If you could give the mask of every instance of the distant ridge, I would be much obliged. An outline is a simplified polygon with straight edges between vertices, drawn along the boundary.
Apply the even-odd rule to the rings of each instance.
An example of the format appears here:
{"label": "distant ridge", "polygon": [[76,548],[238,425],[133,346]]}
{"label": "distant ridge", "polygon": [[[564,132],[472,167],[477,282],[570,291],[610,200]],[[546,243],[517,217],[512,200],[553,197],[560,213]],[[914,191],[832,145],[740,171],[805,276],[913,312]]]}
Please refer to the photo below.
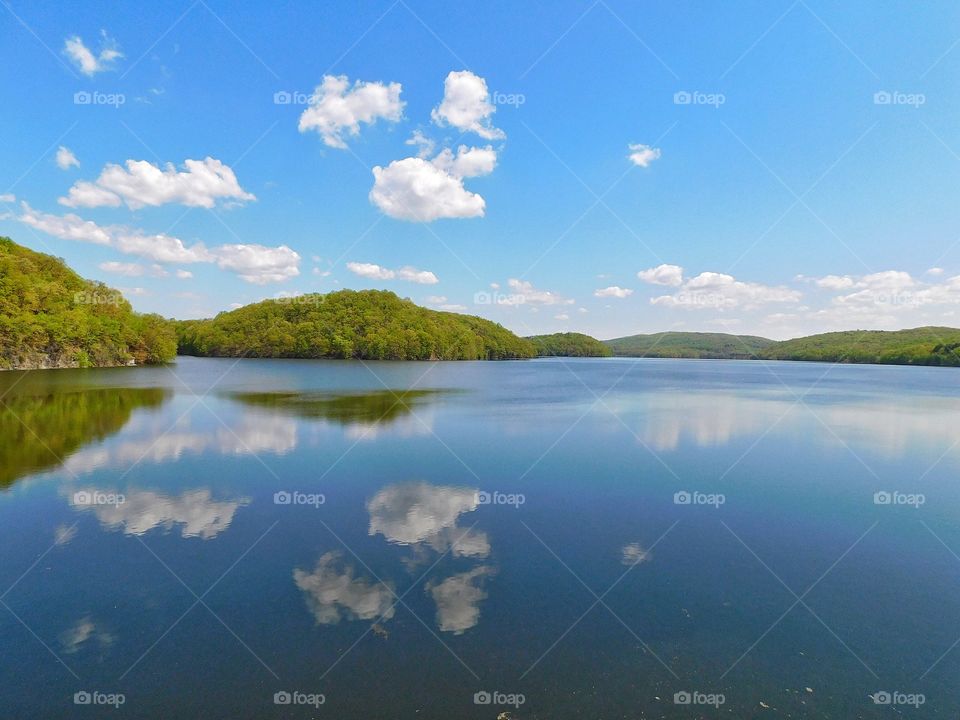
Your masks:
{"label": "distant ridge", "polygon": [[775,343],[764,349],[761,355],[765,359],[880,364],[953,366],[960,366],[960,329],[945,327],[925,326],[916,328],[893,331],[847,331],[819,334]]}
{"label": "distant ridge", "polygon": [[774,344],[774,341],[766,338],[746,335],[742,336],[720,333],[680,332],[662,332],[650,334],[640,334],[603,341],[617,356],[665,358],[732,359],[756,359],[764,349]]}

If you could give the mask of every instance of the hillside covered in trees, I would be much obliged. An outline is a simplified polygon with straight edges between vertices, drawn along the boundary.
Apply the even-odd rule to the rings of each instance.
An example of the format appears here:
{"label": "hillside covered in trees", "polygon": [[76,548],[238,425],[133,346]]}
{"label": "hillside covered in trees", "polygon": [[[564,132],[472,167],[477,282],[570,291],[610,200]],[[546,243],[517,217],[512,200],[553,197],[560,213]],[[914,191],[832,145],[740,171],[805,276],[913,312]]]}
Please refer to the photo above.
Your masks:
{"label": "hillside covered in trees", "polygon": [[490,360],[529,358],[537,355],[533,344],[495,323],[477,317],[423,308],[388,291],[368,290],[362,291],[343,290],[324,294],[310,294],[297,297],[267,300],[222,313],[211,319],[177,322],[179,354],[201,356],[300,358],[330,358],[384,360]]}
{"label": "hillside covered in trees", "polygon": [[739,336],[721,333],[679,332],[665,332],[650,334],[641,334],[608,340],[603,342],[618,356],[665,358],[738,359],[755,359],[763,349],[775,343],[771,340],[755,336]]}
{"label": "hillside covered in trees", "polygon": [[74,272],[59,258],[36,252],[17,244],[8,238],[0,237],[0,369],[21,369],[83,367],[160,363],[172,360],[176,353],[176,339],[171,323],[160,316],[135,313],[126,299],[117,291],[101,283],[86,280]]}
{"label": "hillside covered in trees", "polygon": [[572,332],[532,336],[525,338],[533,343],[539,356],[582,357],[607,357],[613,354],[612,350],[603,343],[589,335]]}
{"label": "hillside covered in trees", "polygon": [[857,363],[960,366],[960,330],[946,327],[922,327],[896,331],[849,331],[826,333],[779,342],[768,346],[759,354],[765,359]]}

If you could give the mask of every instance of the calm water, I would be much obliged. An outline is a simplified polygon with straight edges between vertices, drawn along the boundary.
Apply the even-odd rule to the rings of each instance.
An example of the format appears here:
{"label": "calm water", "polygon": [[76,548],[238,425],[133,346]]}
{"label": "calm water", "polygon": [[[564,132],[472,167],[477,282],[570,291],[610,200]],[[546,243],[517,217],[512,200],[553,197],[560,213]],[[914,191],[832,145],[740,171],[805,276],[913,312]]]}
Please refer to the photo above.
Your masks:
{"label": "calm water", "polygon": [[[182,359],[173,367],[0,374],[0,716],[19,718],[498,718],[763,718],[957,717],[960,707],[960,374],[958,370],[806,364],[622,359],[441,364]],[[92,693],[90,706],[75,705],[75,693]],[[870,698],[891,692],[889,706]]]}

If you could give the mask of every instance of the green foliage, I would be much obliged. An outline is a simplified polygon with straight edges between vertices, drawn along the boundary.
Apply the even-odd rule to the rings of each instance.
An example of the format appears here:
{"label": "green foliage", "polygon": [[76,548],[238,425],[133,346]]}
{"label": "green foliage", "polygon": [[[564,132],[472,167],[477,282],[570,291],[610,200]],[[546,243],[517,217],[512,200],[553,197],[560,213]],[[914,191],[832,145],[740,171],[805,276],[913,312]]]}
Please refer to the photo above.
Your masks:
{"label": "green foliage", "polygon": [[120,365],[133,361],[140,363],[156,363],[170,361],[175,356],[176,342],[172,324],[156,315],[137,315],[120,293],[103,284],[81,278],[60,259],[32,251],[15,243],[8,238],[0,237],[0,368],[81,367]]}
{"label": "green foliage", "polygon": [[585,334],[568,332],[533,336],[525,338],[533,343],[539,356],[582,357],[607,357],[613,355],[612,350],[599,340]]}
{"label": "green foliage", "polygon": [[773,344],[772,340],[755,336],[739,336],[721,333],[671,332],[636,335],[605,341],[606,345],[612,349],[614,355],[621,356],[667,358],[738,359],[755,359],[763,349]]}
{"label": "green foliage", "polygon": [[201,356],[300,358],[330,358],[384,360],[488,360],[526,358],[535,356],[536,352],[532,344],[493,322],[472,316],[436,311],[420,307],[388,291],[341,291],[264,301],[219,314],[213,319],[176,322],[179,354]]}
{"label": "green foliage", "polygon": [[960,366],[960,330],[946,327],[922,327],[897,331],[848,331],[821,334],[774,343],[761,353],[762,358],[782,360],[797,360],[851,363],[868,363],[910,365]]}

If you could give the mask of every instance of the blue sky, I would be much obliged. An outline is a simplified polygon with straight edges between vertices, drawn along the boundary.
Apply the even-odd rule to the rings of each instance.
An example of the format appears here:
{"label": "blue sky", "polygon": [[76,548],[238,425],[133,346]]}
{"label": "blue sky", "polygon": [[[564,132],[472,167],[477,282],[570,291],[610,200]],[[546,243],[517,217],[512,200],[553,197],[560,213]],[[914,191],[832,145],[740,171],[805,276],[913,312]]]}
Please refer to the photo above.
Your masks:
{"label": "blue sky", "polygon": [[195,318],[267,297],[350,288],[388,288],[421,304],[487,316],[522,334],[577,329],[603,338],[670,329],[742,332],[779,338],[832,329],[957,325],[960,282],[960,7],[954,3],[778,2],[695,3],[577,2],[480,3],[398,2],[287,4],[282,11],[254,3],[70,4],[9,0],[0,7],[0,85],[5,111],[0,117],[0,234],[64,258],[79,272],[125,290],[137,309]]}

